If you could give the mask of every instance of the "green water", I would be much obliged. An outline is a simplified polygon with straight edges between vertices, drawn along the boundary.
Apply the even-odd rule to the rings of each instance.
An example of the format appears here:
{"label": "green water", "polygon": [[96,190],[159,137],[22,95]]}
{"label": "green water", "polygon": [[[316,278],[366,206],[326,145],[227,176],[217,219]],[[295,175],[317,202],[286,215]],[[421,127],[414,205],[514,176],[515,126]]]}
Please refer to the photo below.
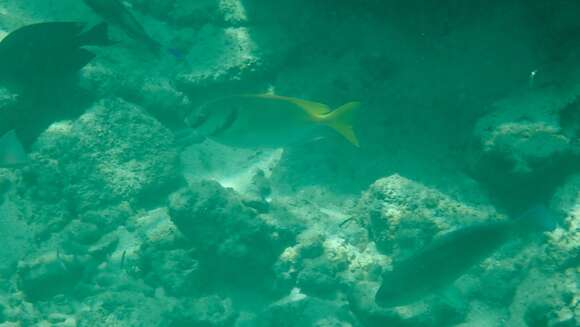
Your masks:
{"label": "green water", "polygon": [[580,1],[505,0],[501,1],[341,0],[0,0],[0,326],[141,326],[248,327],[501,326],[580,326]]}

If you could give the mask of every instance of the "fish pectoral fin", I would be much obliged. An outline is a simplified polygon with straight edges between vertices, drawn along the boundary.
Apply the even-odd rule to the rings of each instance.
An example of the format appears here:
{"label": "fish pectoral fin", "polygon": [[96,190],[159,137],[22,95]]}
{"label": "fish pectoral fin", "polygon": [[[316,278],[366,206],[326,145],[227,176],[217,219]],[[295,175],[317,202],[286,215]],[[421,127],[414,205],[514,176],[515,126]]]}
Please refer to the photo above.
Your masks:
{"label": "fish pectoral fin", "polygon": [[333,111],[327,114],[323,118],[323,122],[332,128],[346,139],[352,144],[357,147],[361,147],[360,146],[358,139],[354,130],[353,125],[355,119],[356,113],[360,107],[360,102],[350,102],[345,104]]}
{"label": "fish pectoral fin", "polygon": [[27,164],[28,162],[28,157],[26,153],[22,144],[13,129],[5,134],[0,138],[0,167],[15,167]]}

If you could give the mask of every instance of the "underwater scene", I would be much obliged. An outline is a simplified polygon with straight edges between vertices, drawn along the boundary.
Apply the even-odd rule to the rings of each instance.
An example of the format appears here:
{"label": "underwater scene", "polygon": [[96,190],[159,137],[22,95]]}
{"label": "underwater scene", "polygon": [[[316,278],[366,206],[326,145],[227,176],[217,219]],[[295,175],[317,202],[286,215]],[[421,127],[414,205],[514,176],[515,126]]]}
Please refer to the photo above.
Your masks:
{"label": "underwater scene", "polygon": [[0,327],[150,326],[173,327],[580,327],[580,0],[0,0]]}

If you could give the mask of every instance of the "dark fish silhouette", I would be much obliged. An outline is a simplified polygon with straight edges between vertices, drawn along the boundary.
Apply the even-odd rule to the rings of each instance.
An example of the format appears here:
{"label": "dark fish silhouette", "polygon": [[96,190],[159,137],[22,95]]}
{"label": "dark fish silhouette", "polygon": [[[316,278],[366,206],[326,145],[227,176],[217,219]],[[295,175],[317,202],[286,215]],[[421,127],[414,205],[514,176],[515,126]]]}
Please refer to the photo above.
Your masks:
{"label": "dark fish silhouette", "polygon": [[53,79],[71,75],[77,72],[95,57],[93,53],[82,47],[89,45],[106,45],[110,44],[107,34],[107,25],[102,23],[85,32],[85,24],[76,22],[46,22],[25,26],[7,35],[0,43],[0,81],[8,86],[27,87],[38,87],[40,83],[53,83]]}
{"label": "dark fish silhouette", "polygon": [[91,61],[96,56],[82,46],[107,45],[111,43],[107,36],[107,26],[104,22],[86,31],[84,24],[76,22],[46,22],[23,27],[7,35],[0,43],[0,84],[19,94],[17,103],[0,108],[0,167],[15,167],[25,164],[27,160],[23,146],[32,143],[39,133],[56,120],[70,117],[76,107],[70,100],[79,96],[78,90],[74,89],[74,82],[79,70]]}
{"label": "dark fish silhouette", "polygon": [[462,275],[470,268],[490,255],[509,240],[515,237],[526,229],[526,222],[542,230],[555,228],[554,221],[548,209],[542,206],[537,206],[515,220],[509,220],[473,225],[450,232],[437,239],[424,249],[404,261],[394,265],[394,270],[384,273],[382,284],[375,296],[375,300],[378,305],[385,307],[392,307],[405,305],[415,302],[428,295],[443,289],[452,283]]}
{"label": "dark fish silhouette", "polygon": [[161,49],[160,43],[150,37],[142,25],[137,20],[131,12],[118,0],[83,0],[92,10],[106,21],[119,27],[130,37],[138,41],[142,42],[157,55],[160,53]]}

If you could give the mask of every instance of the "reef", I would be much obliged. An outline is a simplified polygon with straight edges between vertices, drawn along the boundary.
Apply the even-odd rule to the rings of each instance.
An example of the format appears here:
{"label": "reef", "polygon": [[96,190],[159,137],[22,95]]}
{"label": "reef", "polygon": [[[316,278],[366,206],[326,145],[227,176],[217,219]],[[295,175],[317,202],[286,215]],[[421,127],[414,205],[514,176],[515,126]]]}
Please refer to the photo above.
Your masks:
{"label": "reef", "polygon": [[[580,44],[542,52],[537,46],[577,26],[577,18],[512,1],[474,1],[468,6],[452,0],[429,6],[420,1],[394,2],[388,9],[382,1],[136,0],[124,2],[150,35],[164,46],[159,57],[112,25],[113,45],[94,49],[96,56],[77,76],[81,101],[61,99],[65,106],[76,107],[82,114],[50,123],[28,148],[30,163],[24,167],[0,169],[0,326],[124,326],[283,327],[466,326],[580,326],[580,73],[573,62],[580,56]],[[333,108],[353,100],[362,100],[364,109],[356,126],[362,147],[356,148],[331,133],[285,149],[237,149],[199,138],[183,121],[196,106],[229,94],[272,92],[323,101]],[[556,221],[556,228],[511,239],[459,277],[445,290],[398,307],[380,307],[374,300],[386,271],[447,233],[474,224],[510,220],[536,204],[546,205]],[[23,25],[39,21],[79,20],[97,24],[101,19],[80,1],[8,1],[0,4],[0,37]],[[15,91],[0,87],[0,114],[18,108],[19,95]],[[529,17],[544,17],[549,27],[543,31]]]}

